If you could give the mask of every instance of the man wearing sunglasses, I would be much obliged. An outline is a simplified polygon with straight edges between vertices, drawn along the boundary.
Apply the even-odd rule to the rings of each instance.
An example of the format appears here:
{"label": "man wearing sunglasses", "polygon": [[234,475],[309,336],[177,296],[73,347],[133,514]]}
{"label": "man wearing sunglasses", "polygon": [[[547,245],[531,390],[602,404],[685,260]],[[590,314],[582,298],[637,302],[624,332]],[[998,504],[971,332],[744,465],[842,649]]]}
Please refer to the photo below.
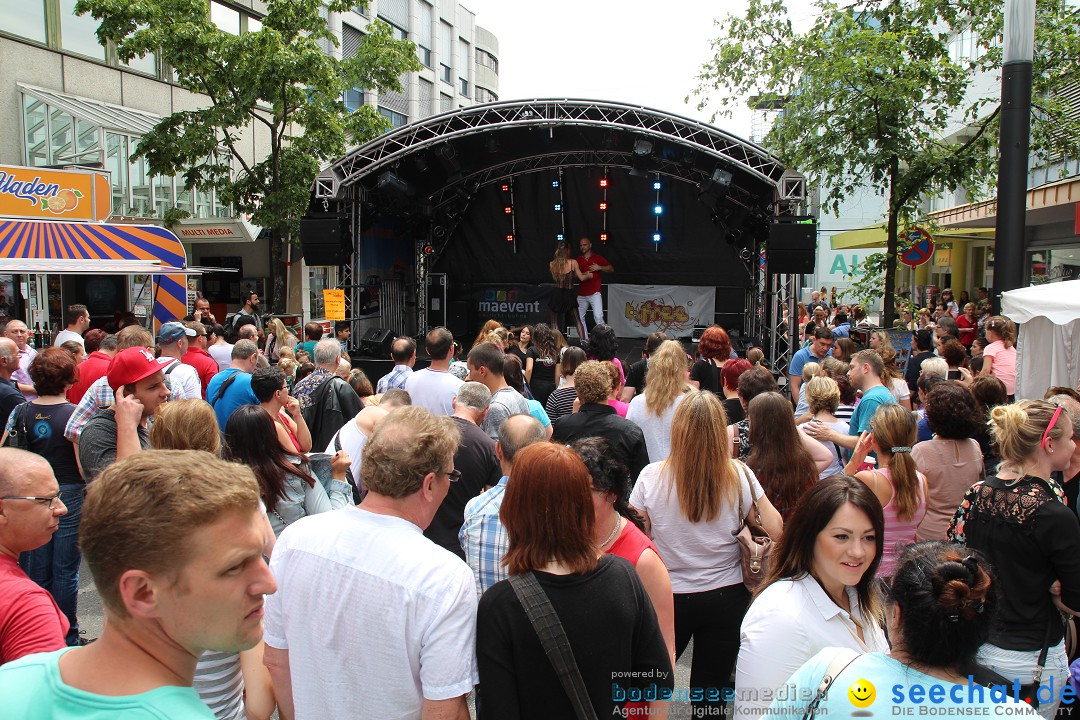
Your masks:
{"label": "man wearing sunglasses", "polygon": [[360,505],[301,519],[281,533],[270,564],[282,590],[266,603],[265,656],[282,717],[313,718],[437,718],[468,720],[465,697],[476,683],[475,644],[477,593],[467,564],[422,535],[459,474],[452,461],[461,436],[453,421],[415,406],[396,409],[380,421],[362,452],[362,477],[368,493]]}
{"label": "man wearing sunglasses", "polygon": [[50,593],[32,581],[17,564],[20,553],[33,550],[47,543],[58,528],[59,518],[67,512],[51,467],[40,455],[12,448],[0,448],[0,665],[33,653],[63,649],[70,623],[59,609]]}

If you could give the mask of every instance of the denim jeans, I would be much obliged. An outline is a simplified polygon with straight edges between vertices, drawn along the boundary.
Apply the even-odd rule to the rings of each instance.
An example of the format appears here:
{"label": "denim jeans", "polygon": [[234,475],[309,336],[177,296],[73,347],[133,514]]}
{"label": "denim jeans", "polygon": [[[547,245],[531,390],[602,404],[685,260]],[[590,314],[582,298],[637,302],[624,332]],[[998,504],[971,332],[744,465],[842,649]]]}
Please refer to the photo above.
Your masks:
{"label": "denim jeans", "polygon": [[[1010,681],[1017,680],[1022,685],[1033,682],[1033,673],[1040,651],[1036,650],[1028,651],[1007,650],[987,643],[979,648],[976,657],[978,663],[995,671]],[[1069,681],[1069,669],[1063,641],[1049,649],[1041,677],[1041,683],[1045,693],[1049,696],[1049,689],[1053,687],[1053,699],[1048,702],[1041,702],[1037,713],[1047,720],[1054,718],[1061,698],[1061,690]]]}
{"label": "denim jeans", "polygon": [[28,576],[52,595],[59,608],[69,620],[70,628],[66,641],[68,645],[77,645],[79,634],[77,615],[77,606],[81,555],[78,545],[78,531],[86,485],[80,484],[63,484],[59,486],[68,512],[59,519],[59,527],[49,542],[41,547],[21,554],[19,563]]}

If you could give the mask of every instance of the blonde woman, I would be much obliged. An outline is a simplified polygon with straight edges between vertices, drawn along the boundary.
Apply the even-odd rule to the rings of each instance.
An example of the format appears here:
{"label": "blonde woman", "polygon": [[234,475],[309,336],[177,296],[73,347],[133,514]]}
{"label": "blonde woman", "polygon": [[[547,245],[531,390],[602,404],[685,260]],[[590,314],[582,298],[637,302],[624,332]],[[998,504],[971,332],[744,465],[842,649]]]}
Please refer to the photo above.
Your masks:
{"label": "blonde woman", "polygon": [[555,284],[555,288],[549,300],[549,308],[551,315],[551,327],[558,328],[568,312],[573,316],[579,339],[586,337],[578,311],[577,296],[573,286],[573,277],[577,277],[579,281],[585,279],[586,275],[581,271],[576,259],[569,257],[568,245],[564,242],[559,242],[556,246],[555,254],[549,265],[549,272]]}
{"label": "blonde woman", "polygon": [[294,349],[300,341],[293,333],[289,332],[279,318],[275,317],[269,321],[266,334],[266,340],[264,348],[264,355],[272,362],[276,362],[281,359],[280,349],[285,348]]}
{"label": "blonde woman", "polygon": [[[917,530],[926,513],[927,487],[926,477],[918,471],[911,453],[917,438],[917,427],[914,415],[896,404],[879,406],[870,422],[870,432],[861,436],[845,470],[870,487],[882,505],[885,520],[884,543],[878,575],[884,578],[891,577],[903,548],[914,542]],[[877,454],[877,469],[855,472],[863,463],[871,450]]]}
{"label": "blonde woman", "polygon": [[[674,594],[676,654],[682,654],[691,639],[695,640],[690,682],[693,687],[731,687],[730,678],[739,650],[739,628],[751,597],[743,582],[739,547],[735,535],[742,521],[755,517],[753,502],[757,502],[764,526],[775,540],[779,538],[784,524],[750,469],[730,457],[726,418],[720,399],[710,392],[690,390],[677,405],[672,422],[671,452],[664,462],[651,463],[642,470],[631,494],[630,505],[642,515],[646,528],[669,569]],[[722,708],[723,704],[719,699],[708,706]]]}
{"label": "blonde woman", "polygon": [[1010,400],[1015,394],[1016,372],[1016,326],[1012,321],[1002,316],[993,316],[986,324],[986,336],[989,343],[983,351],[984,362],[980,375],[993,375],[1003,382]]}
{"label": "blonde woman", "polygon": [[644,393],[636,396],[631,401],[626,417],[638,425],[644,433],[650,462],[657,462],[667,459],[671,448],[671,430],[674,414],[678,405],[690,388],[686,375],[686,353],[680,342],[668,339],[650,356]]}

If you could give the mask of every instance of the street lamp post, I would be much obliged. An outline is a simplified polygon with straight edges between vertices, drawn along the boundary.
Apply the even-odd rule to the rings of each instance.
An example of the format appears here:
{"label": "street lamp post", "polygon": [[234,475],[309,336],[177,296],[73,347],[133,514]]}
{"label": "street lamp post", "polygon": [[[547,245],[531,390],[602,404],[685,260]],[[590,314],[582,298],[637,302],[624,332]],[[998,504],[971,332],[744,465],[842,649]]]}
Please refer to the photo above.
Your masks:
{"label": "street lamp post", "polygon": [[1004,36],[1001,94],[1000,151],[999,162],[993,292],[993,310],[1000,313],[1001,293],[1024,286],[1024,260],[1027,186],[1035,12],[1035,0],[1005,0]]}

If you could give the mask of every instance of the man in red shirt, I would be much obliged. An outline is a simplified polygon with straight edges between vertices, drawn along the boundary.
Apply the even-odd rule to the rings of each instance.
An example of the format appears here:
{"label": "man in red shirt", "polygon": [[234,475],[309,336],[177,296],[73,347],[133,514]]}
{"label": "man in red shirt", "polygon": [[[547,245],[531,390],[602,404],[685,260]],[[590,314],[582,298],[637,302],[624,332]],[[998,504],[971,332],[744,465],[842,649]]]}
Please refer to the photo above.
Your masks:
{"label": "man in red shirt", "polygon": [[89,354],[83,362],[78,365],[78,380],[68,389],[66,396],[69,402],[78,405],[88,388],[97,380],[106,375],[109,364],[117,351],[118,343],[116,335],[107,335],[100,343],[98,349]]}
{"label": "man in red shirt", "polygon": [[39,455],[14,448],[0,448],[0,665],[33,653],[53,651],[64,648],[69,622],[59,609],[50,593],[32,581],[17,564],[20,553],[33,550],[47,543],[58,528],[59,518],[68,512],[59,494],[59,486],[49,463]]}
{"label": "man in red shirt", "polygon": [[189,321],[184,323],[187,328],[196,332],[195,337],[190,338],[187,350],[181,358],[181,362],[196,369],[201,383],[202,395],[205,400],[207,387],[210,381],[218,371],[218,363],[207,351],[208,341],[208,331],[207,326],[195,321]]}
{"label": "man in red shirt", "polygon": [[583,342],[588,339],[586,316],[591,305],[595,325],[604,323],[601,294],[601,272],[613,272],[614,268],[605,258],[591,251],[592,244],[589,238],[583,236],[578,243],[582,255],[577,260],[579,268],[584,276],[580,283],[578,293],[578,308],[582,326],[585,330],[585,336]]}

